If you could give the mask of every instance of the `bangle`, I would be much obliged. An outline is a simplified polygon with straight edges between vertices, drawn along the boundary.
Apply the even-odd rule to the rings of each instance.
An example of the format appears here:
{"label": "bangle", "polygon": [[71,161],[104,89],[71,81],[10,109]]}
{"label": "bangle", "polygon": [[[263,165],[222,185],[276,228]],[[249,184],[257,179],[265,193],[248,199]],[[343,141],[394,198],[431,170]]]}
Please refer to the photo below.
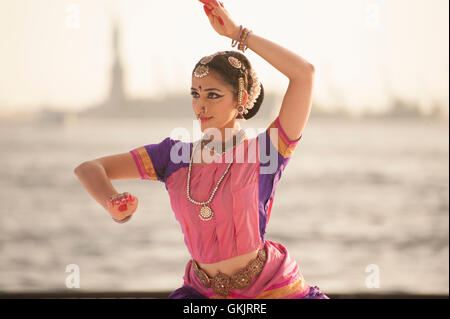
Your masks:
{"label": "bangle", "polygon": [[244,42],[244,47],[243,51],[244,53],[247,49],[247,41],[249,37],[250,33],[252,33],[252,31],[249,31],[247,34],[246,38]]}
{"label": "bangle", "polygon": [[239,44],[238,49],[241,50],[243,43],[245,37],[247,32],[248,32],[248,29],[246,28],[244,28],[240,36]]}
{"label": "bangle", "polygon": [[244,47],[244,41],[247,36],[249,32],[250,31],[246,28],[245,27],[241,37],[240,38],[240,43],[238,47],[239,50],[243,51]]}
{"label": "bangle", "polygon": [[[232,47],[234,47],[238,44],[239,40],[236,40],[232,39]],[[240,39],[242,34],[242,30],[243,28],[241,24],[240,26],[240,30],[238,39]]]}

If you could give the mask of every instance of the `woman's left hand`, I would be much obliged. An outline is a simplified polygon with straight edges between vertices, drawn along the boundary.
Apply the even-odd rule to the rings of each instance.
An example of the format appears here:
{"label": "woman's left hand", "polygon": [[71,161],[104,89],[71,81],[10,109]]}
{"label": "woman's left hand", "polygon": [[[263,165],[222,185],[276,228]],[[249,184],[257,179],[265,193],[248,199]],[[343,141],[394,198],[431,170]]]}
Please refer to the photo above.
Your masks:
{"label": "woman's left hand", "polygon": [[240,27],[232,20],[231,16],[224,6],[222,2],[217,2],[217,0],[198,0],[203,3],[205,12],[208,16],[211,25],[218,34],[225,36],[231,39],[240,40],[236,38],[239,36]]}

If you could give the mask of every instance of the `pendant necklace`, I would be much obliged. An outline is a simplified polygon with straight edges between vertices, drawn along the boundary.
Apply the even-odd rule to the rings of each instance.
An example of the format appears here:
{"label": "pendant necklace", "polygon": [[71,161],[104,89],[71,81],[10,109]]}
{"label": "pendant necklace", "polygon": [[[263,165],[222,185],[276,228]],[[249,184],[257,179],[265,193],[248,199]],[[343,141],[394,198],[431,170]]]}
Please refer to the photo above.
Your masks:
{"label": "pendant necklace", "polygon": [[[196,145],[192,153],[189,167],[187,183],[187,197],[189,201],[197,205],[201,205],[202,206],[199,213],[199,218],[203,221],[208,221],[212,219],[214,215],[213,210],[207,205],[211,203],[212,200],[222,181],[230,169],[234,161],[234,155],[231,162],[215,187],[208,200],[204,202],[199,202],[192,199],[190,195],[190,178],[193,158],[198,145],[202,144],[202,140],[196,144]],[[244,129],[234,136],[239,136],[241,140],[244,138],[245,133]]]}

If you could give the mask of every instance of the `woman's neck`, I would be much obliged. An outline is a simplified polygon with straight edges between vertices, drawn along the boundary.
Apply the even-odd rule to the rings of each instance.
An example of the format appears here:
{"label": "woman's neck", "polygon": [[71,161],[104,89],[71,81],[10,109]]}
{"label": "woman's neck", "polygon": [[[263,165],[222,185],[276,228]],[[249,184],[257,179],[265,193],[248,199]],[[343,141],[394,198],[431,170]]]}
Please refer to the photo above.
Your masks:
{"label": "woman's neck", "polygon": [[[241,131],[241,127],[239,122],[235,121],[233,125],[228,127],[223,127],[219,129],[215,129],[210,133],[212,134],[205,133],[206,137],[206,139],[215,143],[217,143],[216,142],[225,144],[227,141],[231,142],[236,135]],[[216,141],[216,140],[219,136],[217,136],[213,133],[218,132],[220,132],[220,137],[221,141]]]}
{"label": "woman's neck", "polygon": [[213,148],[217,149],[219,148],[224,151],[237,145],[241,143],[244,139],[246,135],[244,130],[242,130],[238,122],[231,128],[224,128],[220,129],[222,139],[217,142],[213,139],[217,136],[212,135],[208,138],[204,139],[203,143],[209,147],[209,148]]}

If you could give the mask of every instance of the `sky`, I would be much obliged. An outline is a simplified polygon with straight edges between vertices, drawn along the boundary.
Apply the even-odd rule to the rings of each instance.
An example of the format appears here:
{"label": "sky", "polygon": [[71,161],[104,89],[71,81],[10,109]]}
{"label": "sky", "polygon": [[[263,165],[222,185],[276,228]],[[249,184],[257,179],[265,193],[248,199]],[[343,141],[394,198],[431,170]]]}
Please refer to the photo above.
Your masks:
{"label": "sky", "polygon": [[[152,0],[81,0],[75,1],[53,0],[0,0],[0,114],[9,114],[20,111],[36,110],[47,104],[66,111],[77,111],[103,101],[108,93],[113,56],[111,50],[113,20],[117,20],[121,29],[121,56],[125,71],[125,88],[127,95],[133,98],[158,98],[173,92],[190,93],[192,68],[202,57],[222,50],[233,50],[230,39],[218,35],[212,28],[199,0],[156,1]],[[449,98],[449,0],[222,0],[235,22],[242,24],[257,34],[281,45],[298,54],[314,65],[316,70],[313,100],[327,108],[343,106],[356,113],[366,110],[378,111],[387,108],[392,95],[419,104],[426,112],[435,101],[442,104],[448,112]],[[267,91],[283,94],[288,87],[288,79],[253,51],[247,50],[244,54],[248,57]]]}

